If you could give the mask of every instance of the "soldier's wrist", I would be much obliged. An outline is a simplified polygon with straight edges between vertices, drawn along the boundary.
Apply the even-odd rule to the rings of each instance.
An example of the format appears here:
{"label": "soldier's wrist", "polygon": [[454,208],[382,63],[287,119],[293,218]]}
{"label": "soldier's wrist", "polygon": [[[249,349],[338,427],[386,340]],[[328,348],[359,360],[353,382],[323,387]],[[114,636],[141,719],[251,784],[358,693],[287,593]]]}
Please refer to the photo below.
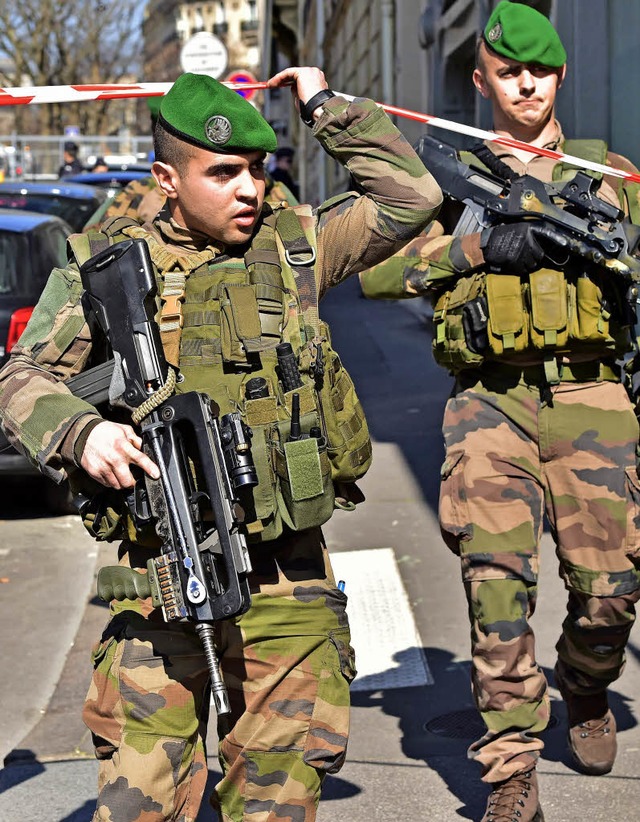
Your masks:
{"label": "soldier's wrist", "polygon": [[314,95],[305,103],[300,102],[299,109],[300,116],[304,124],[311,128],[314,126],[314,113],[321,105],[329,99],[336,96],[334,92],[327,88],[320,91]]}
{"label": "soldier's wrist", "polygon": [[77,467],[81,467],[81,461],[88,438],[95,427],[104,421],[103,419],[98,417],[99,418],[91,418],[73,438],[73,462]]}

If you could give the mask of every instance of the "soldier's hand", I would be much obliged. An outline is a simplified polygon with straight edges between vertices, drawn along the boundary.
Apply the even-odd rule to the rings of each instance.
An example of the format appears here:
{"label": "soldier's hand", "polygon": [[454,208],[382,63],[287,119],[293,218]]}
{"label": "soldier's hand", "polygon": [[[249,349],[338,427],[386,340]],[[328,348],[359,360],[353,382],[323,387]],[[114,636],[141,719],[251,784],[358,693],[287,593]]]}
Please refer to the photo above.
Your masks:
{"label": "soldier's hand", "polygon": [[521,276],[537,270],[545,260],[546,254],[538,239],[536,228],[531,222],[515,222],[517,223],[502,224],[486,229],[482,232],[480,245],[488,268],[495,272]]}
{"label": "soldier's hand", "polygon": [[[323,72],[317,67],[289,67],[275,75],[267,81],[267,87],[272,88],[291,85],[294,99],[298,108],[300,103],[306,103],[319,92],[329,87]],[[320,105],[316,110],[320,113]]]}
{"label": "soldier's hand", "polygon": [[88,437],[81,458],[81,467],[93,478],[105,486],[117,489],[124,489],[134,487],[135,479],[131,471],[131,466],[136,465],[154,479],[159,479],[159,470],[149,457],[141,451],[142,441],[131,426],[105,421],[94,427]]}

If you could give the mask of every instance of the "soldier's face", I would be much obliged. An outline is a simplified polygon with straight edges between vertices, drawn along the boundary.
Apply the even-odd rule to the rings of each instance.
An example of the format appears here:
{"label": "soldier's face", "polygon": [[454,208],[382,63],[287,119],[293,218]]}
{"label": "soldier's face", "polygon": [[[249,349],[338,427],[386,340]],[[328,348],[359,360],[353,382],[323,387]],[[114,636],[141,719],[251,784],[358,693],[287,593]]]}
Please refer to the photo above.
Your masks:
{"label": "soldier's face", "polygon": [[190,147],[191,156],[180,174],[173,167],[160,163],[156,178],[163,191],[172,202],[172,214],[178,223],[190,229],[201,232],[226,245],[242,244],[250,239],[260,214],[265,195],[265,152],[258,151],[235,155],[229,154],[219,154],[195,147]]}
{"label": "soldier's face", "polygon": [[521,63],[502,57],[481,46],[479,67],[474,71],[473,80],[478,91],[492,102],[495,128],[509,133],[534,132],[541,130],[553,118],[556,95],[564,77],[566,67],[555,69],[534,64]]}

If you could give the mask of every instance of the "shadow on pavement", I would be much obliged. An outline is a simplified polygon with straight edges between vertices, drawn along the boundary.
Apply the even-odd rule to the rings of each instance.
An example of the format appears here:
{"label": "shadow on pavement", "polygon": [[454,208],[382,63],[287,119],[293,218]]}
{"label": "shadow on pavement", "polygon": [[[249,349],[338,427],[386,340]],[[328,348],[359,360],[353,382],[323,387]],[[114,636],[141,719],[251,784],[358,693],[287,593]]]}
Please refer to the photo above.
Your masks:
{"label": "shadow on pavement", "polygon": [[34,755],[32,751],[24,749],[15,749],[11,753],[4,761],[5,767],[0,770],[0,794],[1,794],[44,773],[45,769],[44,765],[34,759]]}
{"label": "shadow on pavement", "polygon": [[[469,661],[457,661],[446,649],[430,647],[422,649],[436,685],[373,691],[357,691],[352,693],[353,707],[378,707],[383,713],[397,718],[402,750],[408,758],[421,761],[439,774],[449,790],[463,805],[457,812],[464,819],[479,818],[484,811],[489,788],[480,782],[480,767],[467,758],[467,747],[485,733],[485,727],[474,705],[471,694]],[[565,704],[552,694],[550,726],[541,734],[545,744],[541,766],[546,762],[560,762],[577,773],[569,755],[566,744],[567,722]],[[609,695],[610,706],[615,715],[619,731],[627,730],[636,726],[637,722],[630,707],[631,700],[610,688]],[[394,658],[400,668],[409,661],[409,653],[403,650]],[[554,688],[552,668],[543,668],[547,681]]]}

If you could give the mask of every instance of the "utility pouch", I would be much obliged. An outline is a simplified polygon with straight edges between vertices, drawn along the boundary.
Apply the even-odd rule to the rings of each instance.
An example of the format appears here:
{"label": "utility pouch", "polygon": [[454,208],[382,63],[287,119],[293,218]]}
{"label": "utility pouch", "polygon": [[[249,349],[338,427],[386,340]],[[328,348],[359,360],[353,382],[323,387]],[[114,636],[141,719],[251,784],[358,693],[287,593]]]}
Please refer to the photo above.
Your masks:
{"label": "utility pouch", "polygon": [[[283,520],[290,529],[297,531],[320,526],[329,520],[334,510],[334,495],[331,477],[331,468],[324,443],[315,437],[308,436],[303,439],[284,442],[275,452],[275,462],[278,479],[278,507]],[[305,418],[301,418],[301,425],[306,428]]]}
{"label": "utility pouch", "polygon": [[341,362],[339,355],[331,348],[328,329],[324,323],[320,322],[320,328],[323,340],[322,351],[324,374],[318,387],[318,399],[323,426],[327,441],[327,454],[331,464],[333,482],[354,482],[363,476],[371,465],[372,457],[372,447],[366,418],[351,378]]}
{"label": "utility pouch", "polygon": [[[484,361],[484,355],[479,353],[482,342],[480,328],[475,329],[479,332],[476,341],[478,348],[474,350],[467,339],[476,336],[465,328],[465,323],[469,324],[471,317],[465,318],[465,306],[484,296],[484,274],[475,273],[471,275],[458,277],[449,289],[439,292],[435,300],[433,320],[434,332],[432,347],[434,357],[439,364],[455,372],[478,365]],[[474,318],[479,327],[479,315]]]}
{"label": "utility pouch", "polygon": [[500,355],[506,352],[518,352],[526,349],[528,341],[527,328],[527,317],[523,303],[522,284],[519,277],[513,275],[495,274],[491,273],[486,275],[486,285],[487,303],[489,316],[488,335],[490,348],[495,354]]}
{"label": "utility pouch", "polygon": [[247,355],[259,351],[261,347],[261,326],[255,287],[247,284],[227,284],[221,286],[220,304],[221,320],[221,344],[223,361],[230,363],[247,364]]}
{"label": "utility pouch", "polygon": [[489,345],[488,330],[488,308],[486,296],[482,295],[467,303],[463,308],[462,313],[462,324],[465,338],[468,347],[473,353],[480,354],[484,353]]}
{"label": "utility pouch", "polygon": [[578,277],[576,282],[569,285],[570,305],[570,334],[573,339],[586,342],[599,342],[609,338],[609,326],[610,312],[600,289],[596,283],[587,276]]}
{"label": "utility pouch", "polygon": [[552,269],[540,269],[530,274],[530,287],[531,319],[530,334],[532,346],[539,349],[550,348],[558,349],[566,346],[568,338],[567,288],[564,274],[560,271]]}

